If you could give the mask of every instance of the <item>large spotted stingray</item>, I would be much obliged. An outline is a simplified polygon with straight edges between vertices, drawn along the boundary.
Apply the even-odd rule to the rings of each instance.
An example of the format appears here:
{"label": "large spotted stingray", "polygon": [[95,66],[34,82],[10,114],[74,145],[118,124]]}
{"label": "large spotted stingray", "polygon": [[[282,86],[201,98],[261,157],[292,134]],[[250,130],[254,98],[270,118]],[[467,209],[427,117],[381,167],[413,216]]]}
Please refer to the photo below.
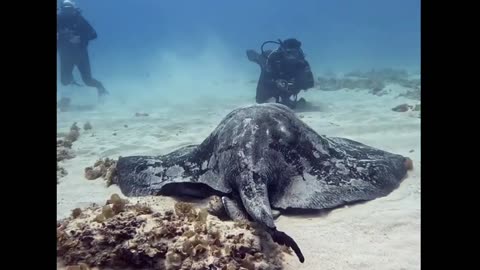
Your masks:
{"label": "large spotted stingray", "polygon": [[298,118],[288,107],[278,104],[260,104],[236,109],[227,115],[210,135],[199,145],[188,146],[162,156],[134,156],[118,158],[115,182],[125,196],[140,196],[151,195],[207,197],[213,195],[220,195],[227,214],[234,220],[248,218],[262,225],[275,242],[289,246],[294,250],[300,261],[304,263],[304,258],[298,246],[293,239],[283,232],[276,229],[272,209],[278,211],[290,209],[328,209],[355,202],[370,200],[387,195],[395,189],[406,175],[411,160],[400,155],[390,153],[347,139],[322,136],[318,134]]}

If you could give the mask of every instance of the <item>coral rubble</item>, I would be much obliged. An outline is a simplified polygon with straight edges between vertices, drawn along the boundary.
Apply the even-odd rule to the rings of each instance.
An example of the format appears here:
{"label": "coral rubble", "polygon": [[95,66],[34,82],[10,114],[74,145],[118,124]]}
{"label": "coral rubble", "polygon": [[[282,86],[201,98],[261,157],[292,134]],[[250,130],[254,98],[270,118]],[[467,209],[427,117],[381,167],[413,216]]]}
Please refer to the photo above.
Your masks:
{"label": "coral rubble", "polygon": [[[246,222],[241,223],[223,222],[208,214],[207,209],[196,209],[189,203],[175,203],[174,211],[156,212],[146,205],[131,204],[114,193],[105,206],[94,206],[81,210],[73,210],[72,216],[57,223],[57,257],[66,265],[75,269],[90,269],[90,267],[109,268],[162,269],[282,269],[283,254],[291,252],[272,241],[269,235],[255,228],[254,224]],[[114,205],[121,205],[117,212]]]}

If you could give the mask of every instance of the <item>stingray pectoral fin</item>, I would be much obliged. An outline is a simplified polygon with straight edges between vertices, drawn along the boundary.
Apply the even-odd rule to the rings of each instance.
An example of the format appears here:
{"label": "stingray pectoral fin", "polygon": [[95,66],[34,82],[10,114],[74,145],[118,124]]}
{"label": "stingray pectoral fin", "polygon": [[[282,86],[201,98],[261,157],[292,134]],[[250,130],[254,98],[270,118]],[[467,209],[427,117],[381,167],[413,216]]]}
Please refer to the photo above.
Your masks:
{"label": "stingray pectoral fin", "polygon": [[[330,209],[352,203],[371,200],[386,196],[396,189],[407,175],[407,170],[413,166],[408,158],[377,149],[351,140],[340,138],[329,138],[324,148],[328,150],[328,154],[319,154],[319,158],[305,155],[302,159],[310,166],[300,174],[291,177],[281,190],[270,197],[272,207],[279,209]],[[315,141],[317,137],[311,136],[311,140]]]}
{"label": "stingray pectoral fin", "polygon": [[120,157],[116,165],[116,178],[114,183],[118,185],[124,195],[129,196],[139,196],[154,195],[156,191],[154,187],[155,185],[162,184],[162,177],[156,176],[163,172],[161,157],[145,156],[131,156],[129,157]]}
{"label": "stingray pectoral fin", "polygon": [[190,196],[202,198],[217,194],[217,193],[224,194],[230,193],[231,189],[223,181],[213,181],[219,177],[211,170],[201,170],[198,164],[189,162],[192,150],[195,146],[188,146],[173,152],[167,155],[154,157],[152,156],[138,156],[122,157],[117,161],[116,168],[116,176],[113,183],[118,185],[125,196],[143,196],[154,195],[177,196]]}
{"label": "stingray pectoral fin", "polygon": [[224,196],[223,198],[222,196],[222,202],[228,217],[235,221],[248,221],[248,217],[240,205],[235,201],[229,198]]}
{"label": "stingray pectoral fin", "polygon": [[185,158],[180,151],[176,151],[167,156],[132,156],[119,158],[116,165],[116,179],[114,183],[118,185],[125,196],[137,196],[160,195],[163,193],[168,193],[168,195],[195,195],[195,191],[204,187],[202,186],[192,186],[188,184],[199,184],[191,181],[191,175],[185,173],[185,166],[182,164]]}

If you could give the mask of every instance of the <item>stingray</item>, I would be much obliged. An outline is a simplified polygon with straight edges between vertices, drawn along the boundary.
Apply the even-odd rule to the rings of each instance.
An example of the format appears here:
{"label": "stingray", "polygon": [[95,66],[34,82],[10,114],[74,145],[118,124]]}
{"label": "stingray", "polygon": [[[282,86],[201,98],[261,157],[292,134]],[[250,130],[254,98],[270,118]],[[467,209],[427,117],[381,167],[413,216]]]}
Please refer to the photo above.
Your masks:
{"label": "stingray", "polygon": [[234,220],[249,219],[261,225],[271,236],[275,242],[292,248],[302,263],[304,256],[295,241],[284,232],[277,230],[272,212],[292,209],[307,210],[331,209],[350,203],[366,201],[385,196],[392,192],[406,176],[408,167],[411,162],[408,158],[371,147],[349,139],[321,136],[298,118],[292,110],[281,104],[268,103],[238,108],[227,115],[216,128],[201,144],[186,146],[168,154],[159,156],[138,156],[120,157],[117,163],[115,181],[125,196],[146,196],[150,195],[206,197],[214,195],[220,196],[226,213]]}

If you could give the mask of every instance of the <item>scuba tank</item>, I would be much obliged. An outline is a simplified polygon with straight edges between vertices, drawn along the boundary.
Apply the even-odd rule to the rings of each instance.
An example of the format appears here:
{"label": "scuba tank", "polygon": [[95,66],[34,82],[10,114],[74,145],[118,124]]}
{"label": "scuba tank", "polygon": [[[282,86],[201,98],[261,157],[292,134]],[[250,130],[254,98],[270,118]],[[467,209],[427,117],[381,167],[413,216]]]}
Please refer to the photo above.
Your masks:
{"label": "scuba tank", "polygon": [[263,42],[260,49],[261,49],[261,53],[264,54],[265,54],[264,47],[267,44],[272,43],[277,44],[281,47],[283,44],[283,43],[279,38],[278,41],[267,41]]}
{"label": "scuba tank", "polygon": [[[302,49],[300,48],[301,44],[300,42],[292,39],[289,39],[285,41],[279,39],[276,41],[271,40],[263,42],[260,48],[261,49],[261,53],[266,59],[266,66],[269,71],[271,67],[272,56],[276,56],[277,59],[280,58],[283,64],[290,69],[294,70],[299,68],[303,68],[305,64],[305,56]],[[268,53],[264,50],[264,46],[269,43],[278,44],[278,48]],[[284,43],[296,43],[292,46]]]}

